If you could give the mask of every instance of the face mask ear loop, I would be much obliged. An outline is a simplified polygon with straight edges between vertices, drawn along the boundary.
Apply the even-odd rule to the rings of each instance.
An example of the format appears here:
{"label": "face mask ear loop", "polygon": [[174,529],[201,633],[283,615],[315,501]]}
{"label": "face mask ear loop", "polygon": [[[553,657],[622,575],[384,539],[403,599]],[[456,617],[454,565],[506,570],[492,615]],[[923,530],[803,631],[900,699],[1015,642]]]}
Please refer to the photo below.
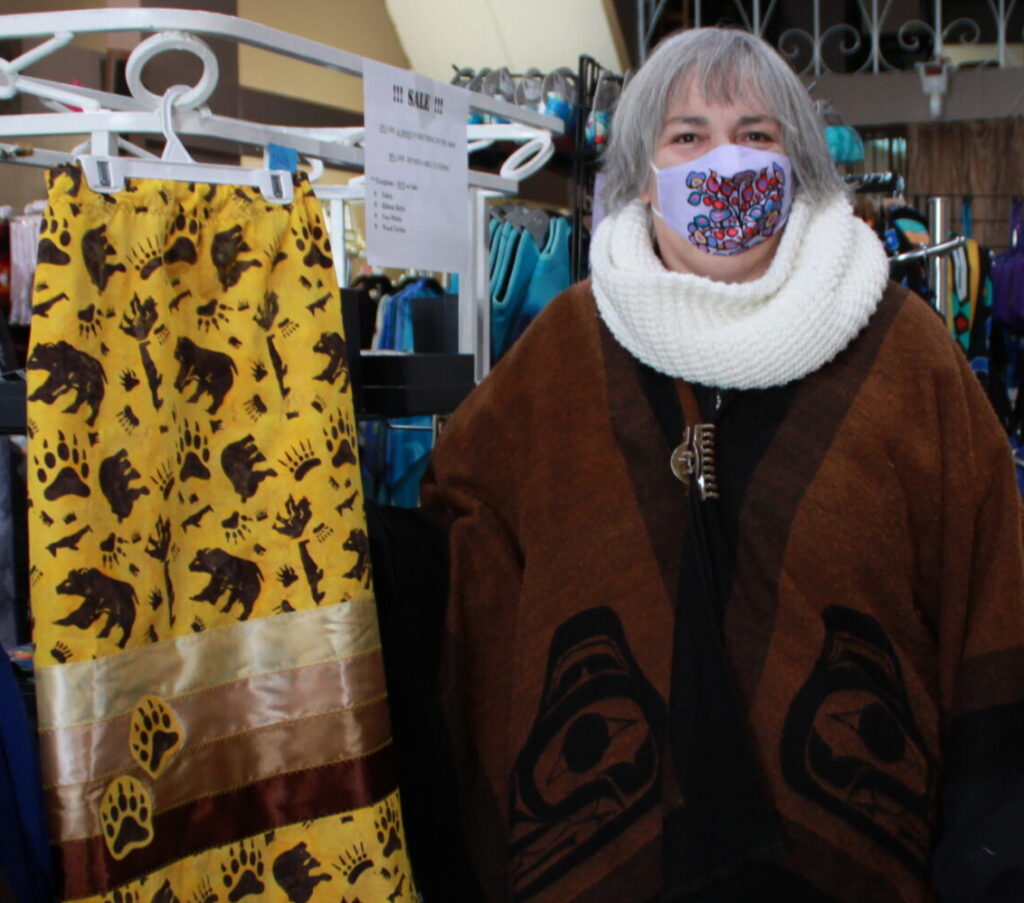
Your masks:
{"label": "face mask ear loop", "polygon": [[[648,206],[655,215],[664,222],[664,218],[659,210],[655,207],[652,199]],[[649,165],[656,177],[656,184],[657,182],[657,177],[661,171],[652,161],[649,161]]]}

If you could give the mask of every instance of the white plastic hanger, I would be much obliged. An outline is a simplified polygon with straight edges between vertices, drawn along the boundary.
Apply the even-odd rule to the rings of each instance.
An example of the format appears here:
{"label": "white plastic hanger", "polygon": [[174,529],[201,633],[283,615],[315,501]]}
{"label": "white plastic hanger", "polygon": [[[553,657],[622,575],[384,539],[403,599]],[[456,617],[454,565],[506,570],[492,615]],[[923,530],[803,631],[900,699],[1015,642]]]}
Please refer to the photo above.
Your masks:
{"label": "white plastic hanger", "polygon": [[[288,204],[293,200],[293,184],[291,174],[283,170],[259,169],[236,166],[196,163],[176,134],[174,127],[174,108],[177,103],[197,105],[206,99],[216,82],[218,73],[216,59],[204,43],[187,34],[179,34],[168,40],[168,36],[155,36],[139,46],[144,51],[134,58],[126,74],[133,95],[159,102],[160,120],[166,143],[161,159],[157,160],[129,156],[79,155],[76,159],[82,168],[90,188],[103,194],[123,191],[126,178],[154,179],[215,184],[244,185],[258,188],[265,199],[271,203]],[[203,74],[196,86],[175,85],[167,89],[161,99],[150,93],[142,84],[140,71],[153,53],[169,48],[195,51],[204,62]]]}

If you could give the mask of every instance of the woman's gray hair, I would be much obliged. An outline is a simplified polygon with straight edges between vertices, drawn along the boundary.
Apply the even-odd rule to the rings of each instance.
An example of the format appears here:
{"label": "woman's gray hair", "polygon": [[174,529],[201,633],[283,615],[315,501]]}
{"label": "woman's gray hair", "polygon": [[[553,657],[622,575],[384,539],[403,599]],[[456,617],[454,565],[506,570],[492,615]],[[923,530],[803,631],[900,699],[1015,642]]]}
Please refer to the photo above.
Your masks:
{"label": "woman's gray hair", "polygon": [[765,41],[749,33],[733,29],[702,28],[683,31],[663,40],[625,88],[615,110],[611,139],[602,167],[605,181],[602,199],[606,212],[614,213],[639,196],[651,175],[650,164],[654,157],[667,106],[674,90],[692,78],[706,101],[712,103],[757,102],[782,125],[782,146],[792,162],[798,193],[818,205],[844,190],[824,137],[823,125],[806,88],[790,67]]}

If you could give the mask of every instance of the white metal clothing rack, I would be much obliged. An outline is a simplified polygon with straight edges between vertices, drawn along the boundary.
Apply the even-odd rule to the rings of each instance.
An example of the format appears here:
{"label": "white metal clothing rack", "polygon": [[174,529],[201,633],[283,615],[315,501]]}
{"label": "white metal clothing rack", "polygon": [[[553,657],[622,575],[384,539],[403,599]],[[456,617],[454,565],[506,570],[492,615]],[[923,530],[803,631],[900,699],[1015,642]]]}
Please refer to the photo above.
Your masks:
{"label": "white metal clothing rack", "polygon": [[[288,147],[312,163],[359,171],[364,169],[363,128],[286,128],[219,115],[204,106],[217,84],[219,71],[215,54],[200,36],[213,37],[254,47],[361,78],[364,59],[356,54],[243,19],[218,13],[172,9],[120,8],[0,15],[0,39],[43,39],[13,60],[0,59],[0,99],[10,99],[20,94],[36,97],[53,112],[0,116],[0,160],[45,166],[78,158],[95,190],[116,190],[126,176],[257,185],[270,201],[290,200],[290,179],[286,173],[240,166],[214,166],[192,162],[178,136],[201,136],[265,150],[271,144]],[[552,135],[564,130],[560,120],[480,94],[468,93],[469,108],[505,120],[508,125],[467,126],[467,151],[501,140],[520,144],[496,174],[470,169],[467,186],[472,257],[466,273],[460,274],[459,351],[475,355],[477,379],[485,375],[490,357],[489,305],[485,241],[487,196],[517,194],[519,182],[542,167],[553,152]],[[68,45],[78,34],[124,32],[154,33],[134,49],[125,68],[131,97],[24,75],[26,68]],[[142,84],[141,71],[154,55],[173,49],[198,55],[204,72],[195,86],[176,86],[160,97]],[[318,195],[328,204],[343,284],[347,281],[343,265],[344,203],[362,195],[361,187],[314,186]],[[75,155],[17,144],[16,138],[82,134],[88,138]],[[163,134],[167,142],[161,159],[129,143],[125,134]]]}

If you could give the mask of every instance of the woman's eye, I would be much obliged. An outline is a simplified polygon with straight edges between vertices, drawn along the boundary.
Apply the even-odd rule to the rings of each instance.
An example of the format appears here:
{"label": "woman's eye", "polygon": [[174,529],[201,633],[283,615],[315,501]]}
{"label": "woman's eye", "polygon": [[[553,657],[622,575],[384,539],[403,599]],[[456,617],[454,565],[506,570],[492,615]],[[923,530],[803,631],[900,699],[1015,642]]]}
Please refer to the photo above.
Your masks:
{"label": "woman's eye", "polygon": [[773,136],[764,132],[751,132],[746,135],[748,141],[755,143],[770,143],[775,140]]}
{"label": "woman's eye", "polygon": [[699,136],[693,133],[683,133],[676,136],[674,140],[678,143],[692,143],[697,141]]}

